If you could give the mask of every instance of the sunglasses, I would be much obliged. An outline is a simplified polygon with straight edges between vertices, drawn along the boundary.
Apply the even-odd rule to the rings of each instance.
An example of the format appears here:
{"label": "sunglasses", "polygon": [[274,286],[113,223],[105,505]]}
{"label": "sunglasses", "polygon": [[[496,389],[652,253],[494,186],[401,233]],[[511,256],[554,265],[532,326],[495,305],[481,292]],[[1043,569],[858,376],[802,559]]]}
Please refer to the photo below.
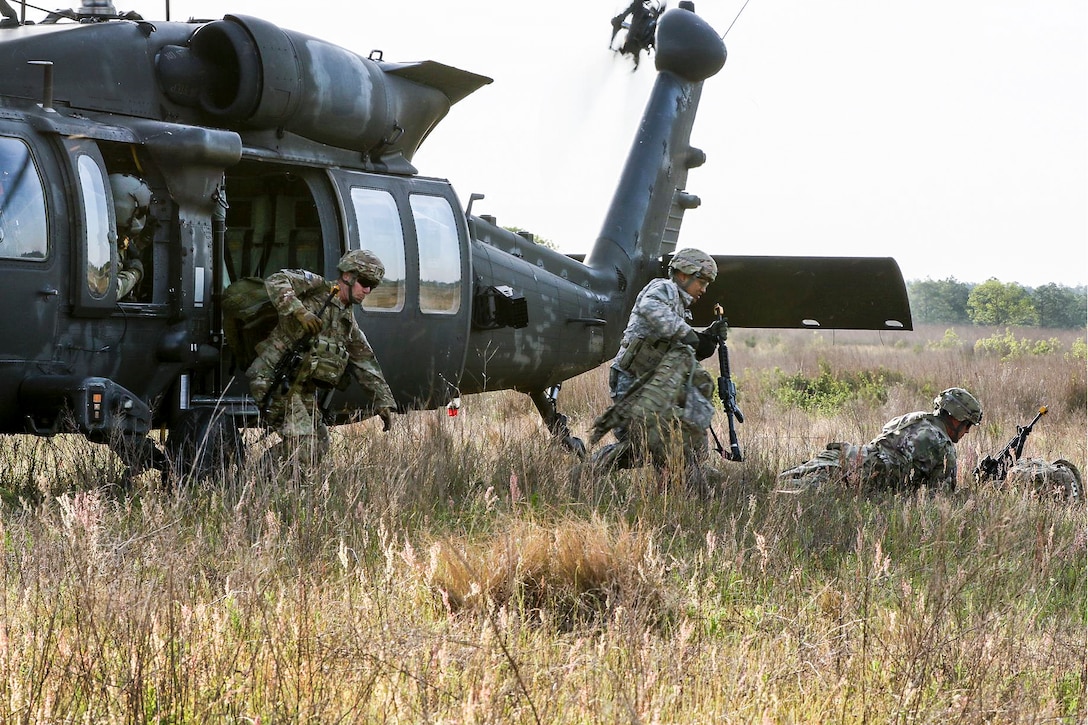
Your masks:
{"label": "sunglasses", "polygon": [[380,285],[380,280],[376,280],[369,278],[360,276],[355,279],[356,283],[364,287],[376,288]]}

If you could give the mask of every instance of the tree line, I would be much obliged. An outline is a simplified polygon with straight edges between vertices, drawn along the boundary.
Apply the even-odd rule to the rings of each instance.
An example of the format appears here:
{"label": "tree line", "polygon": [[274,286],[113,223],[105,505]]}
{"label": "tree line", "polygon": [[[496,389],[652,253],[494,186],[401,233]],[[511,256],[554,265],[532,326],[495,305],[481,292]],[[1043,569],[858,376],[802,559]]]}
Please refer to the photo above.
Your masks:
{"label": "tree line", "polygon": [[1015,283],[1003,283],[993,277],[982,284],[968,284],[952,277],[942,280],[913,280],[906,284],[914,321],[918,323],[969,324],[984,326],[1016,325],[1067,329],[1085,327],[1088,322],[1088,292],[1083,285],[1075,288],[1053,283],[1034,288],[1025,287]]}

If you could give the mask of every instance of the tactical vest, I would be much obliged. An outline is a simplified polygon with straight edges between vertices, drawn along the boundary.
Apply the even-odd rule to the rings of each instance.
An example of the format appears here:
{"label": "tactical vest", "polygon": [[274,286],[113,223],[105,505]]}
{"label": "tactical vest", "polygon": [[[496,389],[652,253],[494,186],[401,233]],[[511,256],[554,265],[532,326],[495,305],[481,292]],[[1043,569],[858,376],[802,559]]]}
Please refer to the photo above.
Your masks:
{"label": "tactical vest", "polygon": [[321,335],[314,339],[301,366],[300,378],[309,380],[321,387],[338,387],[348,363],[348,351],[346,345],[332,337]]}

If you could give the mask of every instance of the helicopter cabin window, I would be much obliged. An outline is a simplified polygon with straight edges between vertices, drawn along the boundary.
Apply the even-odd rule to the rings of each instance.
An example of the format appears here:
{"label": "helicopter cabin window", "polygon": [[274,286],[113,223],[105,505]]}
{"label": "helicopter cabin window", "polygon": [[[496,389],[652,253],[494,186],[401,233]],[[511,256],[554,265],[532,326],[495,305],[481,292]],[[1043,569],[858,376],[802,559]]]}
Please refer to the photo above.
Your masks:
{"label": "helicopter cabin window", "polygon": [[8,137],[0,137],[0,258],[26,260],[44,260],[47,255],[47,221],[44,189],[40,175],[34,163],[27,145],[21,140]]}
{"label": "helicopter cabin window", "polygon": [[460,310],[461,296],[461,254],[454,213],[448,201],[444,197],[415,194],[410,197],[418,242],[420,285],[420,310],[426,313],[455,314]]}
{"label": "helicopter cabin window", "polygon": [[351,187],[351,200],[356,219],[361,247],[375,253],[385,266],[385,274],[381,282],[366,298],[363,304],[365,310],[399,311],[404,308],[406,275],[404,237],[396,202],[390,193],[379,189]]}
{"label": "helicopter cabin window", "polygon": [[85,204],[86,224],[86,280],[92,297],[99,299],[105,296],[109,290],[110,284],[111,243],[106,189],[101,169],[94,159],[86,155],[80,155],[77,162],[80,183]]}

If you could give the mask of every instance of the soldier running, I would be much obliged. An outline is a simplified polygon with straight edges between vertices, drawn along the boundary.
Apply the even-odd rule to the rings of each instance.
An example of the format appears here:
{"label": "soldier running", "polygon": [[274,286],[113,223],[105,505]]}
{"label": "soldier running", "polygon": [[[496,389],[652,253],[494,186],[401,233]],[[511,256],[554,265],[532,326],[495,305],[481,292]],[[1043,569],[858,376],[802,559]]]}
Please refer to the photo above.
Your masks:
{"label": "soldier running", "polygon": [[[302,460],[319,461],[329,449],[330,436],[318,398],[318,392],[340,386],[344,373],[349,373],[373,398],[372,406],[383,422],[383,430],[389,431],[396,403],[372,349],[354,316],[353,305],[360,304],[385,276],[384,264],[368,250],[351,250],[341,258],[337,267],[340,274],[335,292],[323,277],[304,270],[283,270],[268,277],[264,285],[279,314],[279,322],[267,339],[257,345],[257,356],[247,371],[252,396],[259,404],[268,400],[265,424],[277,428],[282,440],[272,454],[282,459],[297,450]],[[274,380],[277,365],[301,337],[312,337],[306,356],[293,380]]]}

